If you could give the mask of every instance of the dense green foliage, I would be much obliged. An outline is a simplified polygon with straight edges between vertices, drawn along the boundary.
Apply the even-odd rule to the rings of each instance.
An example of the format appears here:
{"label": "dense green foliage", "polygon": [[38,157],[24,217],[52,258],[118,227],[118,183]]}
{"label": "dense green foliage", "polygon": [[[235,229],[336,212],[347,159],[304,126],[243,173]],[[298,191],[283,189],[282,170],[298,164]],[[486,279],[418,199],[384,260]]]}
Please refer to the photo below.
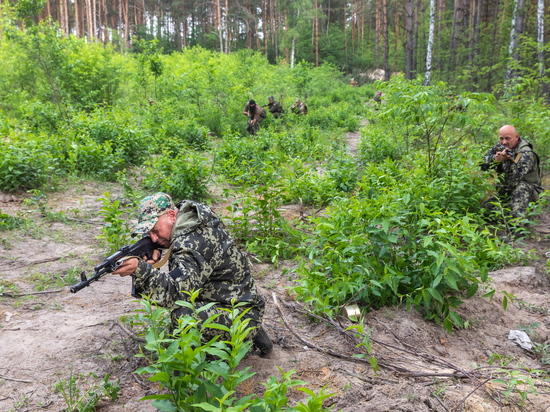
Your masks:
{"label": "dense green foliage", "polygon": [[[488,271],[522,258],[522,252],[497,237],[521,222],[509,222],[505,209],[491,227],[483,220],[480,202],[492,192],[494,176],[477,169],[482,153],[494,143],[498,126],[512,122],[534,145],[541,158],[543,172],[549,171],[549,109],[529,93],[499,103],[492,95],[473,93],[454,94],[444,82],[430,87],[396,76],[391,82],[355,87],[346,84],[341,73],[329,64],[316,68],[303,61],[292,69],[284,64],[273,66],[260,54],[245,49],[230,55],[194,48],[164,56],[156,41],[141,42],[142,54],[126,55],[72,38],[63,39],[47,24],[30,25],[26,32],[11,26],[0,44],[0,59],[7,64],[0,66],[0,131],[2,135],[0,161],[0,189],[8,191],[56,188],[56,183],[68,175],[121,182],[129,205],[136,205],[142,193],[163,190],[178,200],[186,198],[229,202],[227,222],[236,240],[258,259],[278,264],[279,260],[300,257],[296,294],[319,310],[332,312],[352,298],[368,307],[399,303],[413,306],[449,329],[464,323],[453,309],[485,285]],[[264,105],[271,94],[288,110],[280,120],[267,115],[256,137],[246,134],[243,106],[251,98]],[[121,201],[105,196],[101,213],[106,223],[100,238],[114,248],[124,237],[127,212]],[[349,154],[343,133],[357,130],[362,117],[367,119],[357,157]],[[293,115],[288,109],[296,96],[308,103],[307,116]],[[374,107],[369,102],[375,88],[384,91],[382,105]],[[2,218],[6,229],[16,228],[19,221]],[[283,207],[290,202],[298,205],[294,215]],[[222,186],[223,196],[212,192],[213,185]]]}

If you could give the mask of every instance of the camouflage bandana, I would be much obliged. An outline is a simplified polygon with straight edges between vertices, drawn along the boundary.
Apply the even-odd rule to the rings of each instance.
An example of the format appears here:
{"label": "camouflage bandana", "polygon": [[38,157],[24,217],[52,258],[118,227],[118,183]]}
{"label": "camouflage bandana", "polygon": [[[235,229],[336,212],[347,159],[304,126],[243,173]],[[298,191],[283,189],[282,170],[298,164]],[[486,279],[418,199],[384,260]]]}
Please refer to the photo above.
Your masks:
{"label": "camouflage bandana", "polygon": [[170,196],[161,192],[156,193],[156,194],[148,196],[141,200],[138,207],[138,223],[131,231],[132,236],[138,236],[149,232],[154,227],[157,222],[159,217],[167,213],[168,210],[175,209],[175,206]]}

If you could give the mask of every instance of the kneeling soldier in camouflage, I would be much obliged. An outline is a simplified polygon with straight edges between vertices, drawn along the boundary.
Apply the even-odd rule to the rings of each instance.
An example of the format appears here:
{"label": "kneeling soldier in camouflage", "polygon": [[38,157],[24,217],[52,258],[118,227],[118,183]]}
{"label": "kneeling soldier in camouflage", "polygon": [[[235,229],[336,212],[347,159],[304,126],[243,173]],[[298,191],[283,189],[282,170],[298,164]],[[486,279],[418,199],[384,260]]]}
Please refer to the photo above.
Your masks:
{"label": "kneeling soldier in camouflage", "polygon": [[[249,336],[260,351],[260,356],[265,357],[269,356],[273,348],[272,342],[262,326],[265,302],[258,292],[247,261],[231,238],[220,218],[207,206],[190,201],[182,201],[175,205],[169,195],[162,193],[158,193],[143,198],[138,207],[138,223],[132,231],[133,236],[140,236],[148,233],[153,241],[168,249],[170,273],[163,273],[151,266],[160,258],[160,252],[150,261],[134,258],[128,259],[113,273],[122,276],[132,276],[137,294],[151,295],[151,300],[160,306],[170,309],[172,325],[176,326],[178,317],[194,314],[191,309],[177,305],[176,300],[189,301],[189,297],[184,291],[201,290],[195,303],[195,310],[212,302],[217,304],[198,314],[199,320],[203,322],[213,315],[220,314],[215,322],[230,327],[232,323],[228,313],[220,308],[231,308],[232,298],[237,303],[245,303],[239,310],[249,309],[242,319],[250,319],[249,326],[256,327]],[[203,339],[209,340],[219,334],[223,340],[229,340],[228,334],[221,330],[205,328]]]}
{"label": "kneeling soldier in camouflage", "polygon": [[538,201],[539,195],[542,191],[539,159],[533,148],[532,144],[519,136],[514,126],[506,125],[499,130],[499,143],[490,149],[484,157],[484,161],[481,166],[482,170],[495,169],[499,176],[499,184],[497,184],[497,195],[486,200],[483,205],[489,210],[495,207],[490,203],[499,200],[505,202],[509,201],[512,216],[516,218],[523,216],[527,209],[529,203]]}

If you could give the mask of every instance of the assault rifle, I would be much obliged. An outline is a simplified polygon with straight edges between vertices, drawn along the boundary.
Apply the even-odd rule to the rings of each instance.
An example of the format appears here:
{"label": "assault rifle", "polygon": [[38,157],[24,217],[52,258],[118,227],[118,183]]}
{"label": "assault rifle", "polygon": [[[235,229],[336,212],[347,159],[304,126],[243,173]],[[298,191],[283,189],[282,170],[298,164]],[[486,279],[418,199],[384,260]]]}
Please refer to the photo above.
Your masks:
{"label": "assault rifle", "polygon": [[[116,270],[121,264],[121,259],[127,256],[133,256],[146,257],[149,261],[153,256],[153,252],[163,247],[158,244],[153,242],[148,234],[138,241],[131,245],[126,245],[104,260],[104,262],[94,268],[94,275],[88,279],[83,271],[81,274],[81,279],[79,283],[70,288],[71,293],[76,293],[106,275]],[[132,290],[132,294],[135,295],[135,290],[133,285]]]}
{"label": "assault rifle", "polygon": [[508,156],[513,157],[513,153],[512,153],[511,149],[507,148],[506,146],[498,144],[497,149],[501,152],[505,150],[505,152]]}

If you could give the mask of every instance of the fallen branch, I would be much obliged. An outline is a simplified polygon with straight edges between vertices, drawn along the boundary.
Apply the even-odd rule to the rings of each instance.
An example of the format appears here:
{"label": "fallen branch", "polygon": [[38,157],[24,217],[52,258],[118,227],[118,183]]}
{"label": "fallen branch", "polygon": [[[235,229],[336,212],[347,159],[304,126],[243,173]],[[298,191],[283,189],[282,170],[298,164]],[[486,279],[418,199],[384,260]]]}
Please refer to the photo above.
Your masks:
{"label": "fallen branch", "polygon": [[123,331],[130,336],[133,340],[137,342],[146,343],[146,340],[143,338],[137,337],[136,335],[126,328],[119,322],[117,322],[117,324],[122,330]]}
{"label": "fallen branch", "polygon": [[451,412],[444,403],[437,395],[433,394],[432,395],[438,402],[447,412]]}
{"label": "fallen branch", "polygon": [[459,403],[453,410],[456,411],[458,411],[460,406],[476,391],[484,385],[490,380],[493,378],[491,377],[490,377],[484,381],[484,382],[478,385],[465,397]]}
{"label": "fallen branch", "polygon": [[18,297],[43,294],[57,293],[62,292],[66,289],[57,289],[59,290],[43,291],[32,292],[17,294],[6,292],[0,293],[0,297],[7,297],[14,298]]}
{"label": "fallen branch", "polygon": [[6,380],[19,382],[26,383],[33,383],[33,381],[19,379],[7,377],[7,376],[0,375],[0,379],[4,379]]}

